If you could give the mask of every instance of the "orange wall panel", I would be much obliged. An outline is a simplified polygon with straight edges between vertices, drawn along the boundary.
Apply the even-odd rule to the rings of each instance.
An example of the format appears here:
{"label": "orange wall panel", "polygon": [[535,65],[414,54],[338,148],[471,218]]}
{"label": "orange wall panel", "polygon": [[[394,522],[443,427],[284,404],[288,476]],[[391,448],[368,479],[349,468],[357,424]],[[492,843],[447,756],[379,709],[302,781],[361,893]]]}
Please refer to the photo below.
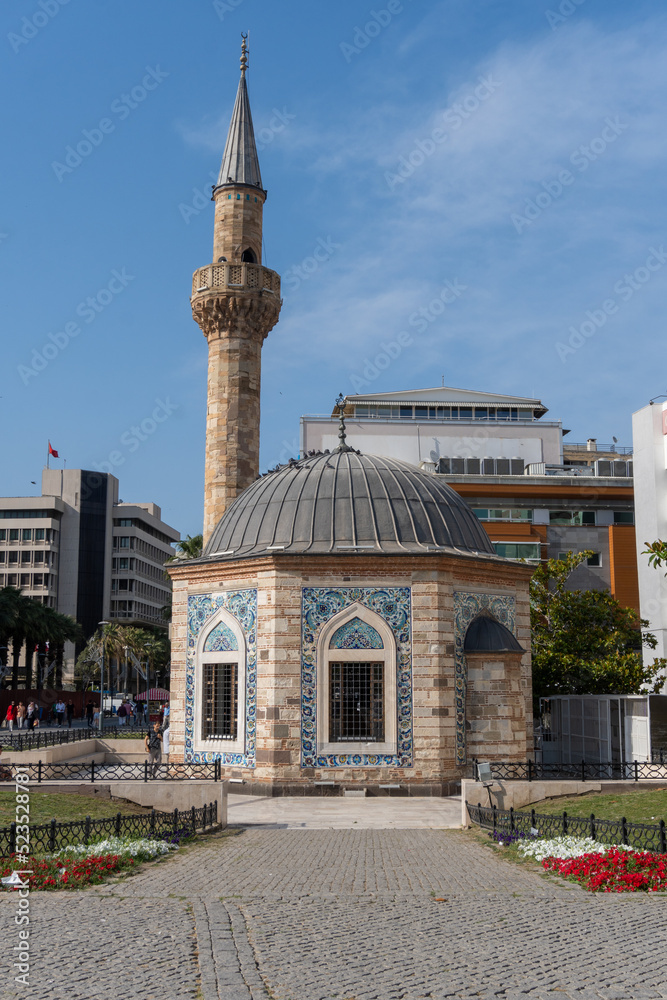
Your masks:
{"label": "orange wall panel", "polygon": [[609,527],[609,549],[611,592],[621,605],[639,610],[639,596],[635,534],[635,527],[627,525],[615,525]]}

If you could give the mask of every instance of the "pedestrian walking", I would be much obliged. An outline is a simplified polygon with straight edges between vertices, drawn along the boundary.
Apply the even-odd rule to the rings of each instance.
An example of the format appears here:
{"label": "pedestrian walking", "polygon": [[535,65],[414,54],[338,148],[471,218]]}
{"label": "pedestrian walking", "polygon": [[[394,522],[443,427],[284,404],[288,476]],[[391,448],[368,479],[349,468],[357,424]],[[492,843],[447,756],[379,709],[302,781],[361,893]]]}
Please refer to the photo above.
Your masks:
{"label": "pedestrian walking", "polygon": [[148,764],[151,771],[151,777],[156,778],[162,759],[162,746],[163,736],[158,722],[156,721],[151,732],[145,737],[145,749],[149,756]]}
{"label": "pedestrian walking", "polygon": [[61,697],[55,704],[55,710],[57,722],[58,727],[61,727],[63,723],[66,709],[66,706]]}
{"label": "pedestrian walking", "polygon": [[23,729],[25,723],[26,713],[26,708],[23,702],[19,701],[17,708],[17,721],[19,730]]}
{"label": "pedestrian walking", "polygon": [[16,713],[17,709],[14,701],[12,701],[7,710],[6,717],[7,726],[12,732],[17,718]]}
{"label": "pedestrian walking", "polygon": [[125,701],[123,700],[117,710],[117,715],[119,722],[119,726],[123,726],[125,724],[127,712]]}
{"label": "pedestrian walking", "polygon": [[28,703],[26,716],[27,722],[27,727],[30,732],[34,728],[35,724],[38,720],[36,706],[34,701],[31,701]]}
{"label": "pedestrian walking", "polygon": [[88,727],[92,729],[93,725],[95,707],[93,701],[89,700],[86,706],[86,716]]}
{"label": "pedestrian walking", "polygon": [[75,708],[72,700],[70,699],[67,704],[66,711],[67,720],[68,728],[72,728],[72,722],[75,712]]}

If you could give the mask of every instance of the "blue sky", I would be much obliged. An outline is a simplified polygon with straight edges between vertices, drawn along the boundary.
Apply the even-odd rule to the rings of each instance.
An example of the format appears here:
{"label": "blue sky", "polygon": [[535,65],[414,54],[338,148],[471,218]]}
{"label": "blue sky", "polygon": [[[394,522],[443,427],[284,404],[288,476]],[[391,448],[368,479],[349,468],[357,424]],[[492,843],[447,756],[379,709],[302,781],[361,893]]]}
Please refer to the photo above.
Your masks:
{"label": "blue sky", "polygon": [[579,442],[590,436],[631,444],[631,412],[666,390],[664,337],[667,260],[666,153],[667,15],[659,2],[603,0],[471,0],[314,3],[310,0],[192,0],[179,4],[122,0],[21,0],[2,6],[0,84],[5,95],[0,233],[4,378],[0,395],[2,495],[34,494],[50,439],[70,467],[101,468],[119,476],[121,498],[161,503],[164,517],[184,534],[201,530],[207,351],[188,306],[192,270],[211,261],[213,208],[207,196],[218,169],[238,80],[240,32],[250,29],[249,90],[268,200],[264,212],[265,262],[283,275],[283,314],[263,348],[262,469],[297,453],[300,414],[328,412],[338,392],[387,391],[441,384],[539,397]]}

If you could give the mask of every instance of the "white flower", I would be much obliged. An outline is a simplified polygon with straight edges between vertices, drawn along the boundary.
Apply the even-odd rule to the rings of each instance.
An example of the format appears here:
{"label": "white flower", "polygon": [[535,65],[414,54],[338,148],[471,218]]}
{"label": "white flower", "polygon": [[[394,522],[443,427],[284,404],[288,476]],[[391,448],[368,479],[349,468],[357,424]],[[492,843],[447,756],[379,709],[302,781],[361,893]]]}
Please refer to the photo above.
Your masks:
{"label": "white flower", "polygon": [[622,845],[610,845],[597,842],[590,837],[584,838],[572,836],[561,836],[549,840],[543,839],[519,842],[517,846],[519,851],[523,856],[532,857],[538,861],[551,857],[562,859],[569,859],[591,853],[602,853],[612,847],[624,850],[632,850],[632,848]]}
{"label": "white flower", "polygon": [[138,860],[148,860],[163,855],[168,854],[170,850],[177,849],[177,845],[167,843],[163,841],[142,838],[138,839],[112,837],[100,842],[88,845],[75,845],[66,847],[56,855],[46,855],[61,857],[86,857],[110,854],[134,858]]}

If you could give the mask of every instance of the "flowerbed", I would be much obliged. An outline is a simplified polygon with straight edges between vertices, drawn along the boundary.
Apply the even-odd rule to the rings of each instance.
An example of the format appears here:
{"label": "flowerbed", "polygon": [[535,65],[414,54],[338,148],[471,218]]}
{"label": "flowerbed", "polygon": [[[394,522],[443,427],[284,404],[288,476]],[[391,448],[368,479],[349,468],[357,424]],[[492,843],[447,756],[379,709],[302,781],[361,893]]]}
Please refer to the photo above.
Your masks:
{"label": "flowerbed", "polygon": [[667,890],[667,855],[644,851],[635,851],[617,847],[611,847],[602,852],[591,853],[568,859],[553,857],[545,858],[541,863],[546,870],[555,872],[568,880],[577,882],[590,891],[619,892],[635,892],[639,891],[656,892]]}
{"label": "flowerbed", "polygon": [[632,892],[641,891],[654,892],[667,890],[667,855],[633,849],[623,845],[604,845],[592,839],[566,836],[549,840],[541,839],[517,843],[517,850],[523,857],[531,857],[540,862],[545,870],[553,872],[570,881],[577,882],[590,891],[619,892]]}
{"label": "flowerbed", "polygon": [[[161,840],[119,838],[113,837],[96,844],[70,846],[56,854],[31,857],[21,854],[14,854],[0,859],[0,876],[3,880],[11,878],[13,871],[29,872],[28,885],[30,889],[75,889],[102,883],[109,876],[136,868],[141,861],[146,861],[167,854],[178,846]],[[11,890],[19,886],[5,883],[2,887]]]}

